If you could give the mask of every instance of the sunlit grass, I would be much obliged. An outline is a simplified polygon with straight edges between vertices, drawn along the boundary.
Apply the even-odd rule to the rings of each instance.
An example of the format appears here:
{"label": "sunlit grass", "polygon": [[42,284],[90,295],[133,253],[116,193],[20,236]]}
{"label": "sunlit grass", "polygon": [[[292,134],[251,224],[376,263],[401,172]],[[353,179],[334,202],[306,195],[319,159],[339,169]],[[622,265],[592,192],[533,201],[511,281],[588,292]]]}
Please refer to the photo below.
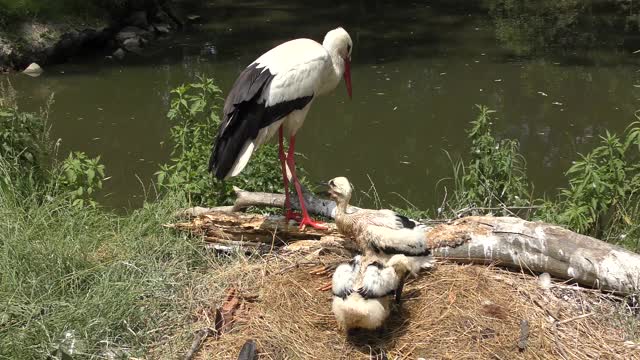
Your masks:
{"label": "sunlit grass", "polygon": [[55,199],[39,203],[38,196],[16,197],[5,188],[0,194],[0,358],[17,359],[45,358],[51,355],[61,356],[60,349],[69,354],[104,356],[109,354],[139,356],[145,353],[157,343],[163,335],[180,333],[179,329],[189,324],[189,303],[183,295],[208,263],[200,247],[191,240],[162,227],[163,223],[170,221],[173,212],[182,205],[182,197],[168,197],[146,205],[126,216],[117,216],[97,208],[80,208]]}

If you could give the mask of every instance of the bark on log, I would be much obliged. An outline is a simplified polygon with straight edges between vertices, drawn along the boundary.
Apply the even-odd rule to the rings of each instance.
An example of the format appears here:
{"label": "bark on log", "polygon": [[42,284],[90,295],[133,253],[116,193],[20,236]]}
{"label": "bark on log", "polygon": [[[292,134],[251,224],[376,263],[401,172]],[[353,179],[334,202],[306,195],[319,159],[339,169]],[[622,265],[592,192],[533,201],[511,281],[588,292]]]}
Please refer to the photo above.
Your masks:
{"label": "bark on log", "polygon": [[535,273],[546,272],[557,278],[575,281],[582,285],[623,294],[637,293],[640,289],[640,255],[588,236],[582,235],[554,225],[538,222],[530,222],[518,218],[508,217],[475,216],[461,219],[434,227],[430,235],[437,239],[446,234],[452,228],[459,232],[469,227],[470,241],[457,248],[442,248],[434,251],[435,256],[456,261],[485,264],[496,263],[503,266],[527,270]]}
{"label": "bark on log", "polygon": [[[466,263],[492,264],[531,271],[535,273],[546,272],[557,278],[574,281],[582,285],[622,294],[638,293],[640,289],[640,255],[590,237],[578,234],[555,225],[527,221],[513,217],[471,216],[430,227],[428,237],[431,243],[445,243],[464,238],[467,243],[455,248],[439,248],[433,252],[436,257]],[[354,247],[351,242],[342,238],[332,226],[328,232],[320,232],[310,229],[302,232],[294,225],[285,224],[282,216],[263,216],[232,213],[206,213],[212,210],[236,211],[251,206],[283,206],[284,194],[251,193],[236,189],[238,197],[234,206],[225,208],[200,209],[201,215],[189,223],[173,224],[175,228],[188,229],[204,234],[206,239],[214,242],[218,239],[237,241],[267,243],[273,248],[299,240],[331,240],[337,246]],[[312,213],[332,218],[335,214],[335,203],[307,194],[307,208]],[[195,214],[192,208],[185,213]]]}

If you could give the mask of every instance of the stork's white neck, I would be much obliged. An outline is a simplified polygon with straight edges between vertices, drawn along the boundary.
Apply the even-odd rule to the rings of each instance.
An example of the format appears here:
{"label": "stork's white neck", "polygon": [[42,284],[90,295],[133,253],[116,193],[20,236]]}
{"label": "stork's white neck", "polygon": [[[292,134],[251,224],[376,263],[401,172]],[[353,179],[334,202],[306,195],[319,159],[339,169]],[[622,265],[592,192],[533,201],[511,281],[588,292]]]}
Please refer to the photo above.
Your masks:
{"label": "stork's white neck", "polygon": [[331,57],[331,62],[330,66],[327,66],[326,71],[327,72],[325,76],[321,88],[320,86],[319,94],[325,94],[335,89],[338,84],[341,80],[344,74],[345,68],[344,60],[339,54],[337,50],[332,43],[328,43],[323,41],[323,46],[327,50]]}

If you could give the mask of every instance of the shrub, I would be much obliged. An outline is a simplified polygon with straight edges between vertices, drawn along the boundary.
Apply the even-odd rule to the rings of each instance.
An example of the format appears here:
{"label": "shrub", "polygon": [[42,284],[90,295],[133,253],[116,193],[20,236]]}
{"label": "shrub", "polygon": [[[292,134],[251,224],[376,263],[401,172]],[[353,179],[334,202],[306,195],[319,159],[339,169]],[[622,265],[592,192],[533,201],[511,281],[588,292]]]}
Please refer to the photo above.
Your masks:
{"label": "shrub", "polygon": [[[170,138],[172,145],[171,155],[169,163],[161,165],[160,169],[156,174],[160,188],[169,191],[184,193],[190,204],[214,204],[219,205],[232,203],[235,197],[232,189],[234,185],[249,191],[277,192],[281,189],[282,180],[277,145],[265,144],[256,152],[242,174],[227,181],[217,181],[208,171],[208,163],[215,134],[220,124],[219,111],[222,103],[221,92],[212,79],[198,76],[198,82],[190,84],[182,85],[171,91],[172,97],[168,118],[173,125],[170,130]],[[297,168],[299,178],[304,182],[304,169]]]}
{"label": "shrub", "polygon": [[102,181],[105,175],[105,166],[100,163],[100,155],[95,158],[89,158],[84,152],[72,152],[68,156],[60,165],[53,177],[55,191],[60,194],[65,194],[72,201],[73,205],[81,207],[87,205],[96,207],[97,203],[93,198],[96,191],[102,189]]}
{"label": "shrub", "polygon": [[[526,176],[526,164],[520,152],[517,141],[509,139],[497,140],[493,134],[490,115],[493,111],[478,105],[480,113],[477,119],[472,121],[468,136],[471,141],[470,160],[456,162],[453,177],[455,182],[453,199],[448,205],[450,209],[446,216],[458,216],[472,209],[477,213],[496,212],[559,224],[581,233],[597,237],[610,242],[620,243],[636,251],[640,250],[640,163],[640,121],[630,124],[622,138],[607,131],[601,138],[601,144],[585,155],[581,154],[565,174],[568,182],[568,187],[560,190],[556,198],[544,199],[535,198]],[[528,211],[516,211],[523,208]]]}
{"label": "shrub", "polygon": [[97,205],[93,198],[96,191],[102,187],[102,180],[104,176],[104,165],[100,164],[100,157],[92,158],[81,152],[70,153],[64,161],[55,161],[54,156],[56,146],[49,138],[48,118],[49,110],[53,98],[50,99],[45,108],[38,113],[29,113],[20,111],[16,102],[14,90],[9,85],[0,85],[0,144],[0,161],[2,166],[0,170],[0,191],[4,192],[6,196],[19,196],[42,195],[46,193],[47,198],[59,196],[71,201],[75,206]]}
{"label": "shrub", "polygon": [[531,191],[526,175],[526,163],[523,156],[519,152],[519,145],[516,140],[508,139],[497,140],[494,136],[492,130],[493,123],[490,115],[495,111],[482,106],[477,105],[480,113],[477,118],[470,123],[471,127],[467,133],[471,143],[470,154],[470,159],[467,163],[459,162],[454,169],[456,182],[455,200],[457,207],[488,208],[527,205]]}
{"label": "shrub", "polygon": [[637,147],[640,143],[640,122],[635,122],[628,127],[624,138],[606,131],[605,136],[601,136],[601,145],[585,155],[581,154],[566,173],[569,185],[567,189],[562,189],[558,203],[561,210],[558,221],[578,231],[600,237],[607,231],[617,228],[629,226],[637,222],[640,218],[635,210],[635,220],[630,215],[629,210],[635,209],[640,189],[640,165],[637,161],[640,154]]}

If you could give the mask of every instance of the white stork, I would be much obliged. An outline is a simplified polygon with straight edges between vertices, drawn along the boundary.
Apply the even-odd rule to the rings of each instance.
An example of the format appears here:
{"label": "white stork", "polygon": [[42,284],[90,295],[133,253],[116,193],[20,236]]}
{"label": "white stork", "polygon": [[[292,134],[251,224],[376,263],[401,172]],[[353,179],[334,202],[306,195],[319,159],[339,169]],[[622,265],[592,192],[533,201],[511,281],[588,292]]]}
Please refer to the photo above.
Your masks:
{"label": "white stork", "polygon": [[[301,229],[308,225],[318,229],[326,229],[326,227],[312,220],[308,215],[295,169],[294,153],[295,143],[295,135],[302,125],[315,96],[327,93],[334,89],[344,76],[349,97],[351,97],[350,65],[352,48],[352,41],[348,33],[341,27],[327,32],[322,45],[310,39],[297,39],[286,42],[266,52],[242,71],[225,100],[223,119],[218,131],[209,164],[209,169],[219,179],[224,179],[238,175],[242,171],[257,148],[268,141],[278,130],[279,134],[279,154],[285,191],[285,215],[287,219],[299,220]],[[292,213],[288,190],[289,180],[287,174],[288,166],[302,209],[302,216]],[[283,140],[285,131],[289,137],[289,147],[285,156]]]}

